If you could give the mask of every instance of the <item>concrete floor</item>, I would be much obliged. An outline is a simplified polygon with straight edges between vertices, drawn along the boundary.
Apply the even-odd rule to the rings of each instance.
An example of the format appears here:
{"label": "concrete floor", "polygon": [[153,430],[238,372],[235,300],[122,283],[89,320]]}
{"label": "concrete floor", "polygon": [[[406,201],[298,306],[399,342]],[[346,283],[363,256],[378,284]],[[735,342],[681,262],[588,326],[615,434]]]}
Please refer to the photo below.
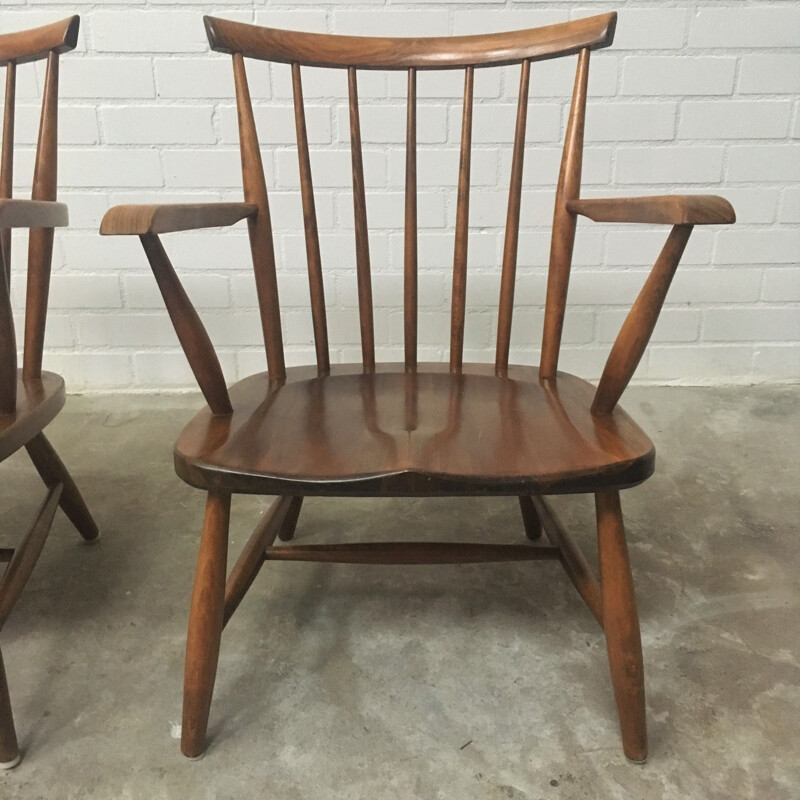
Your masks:
{"label": "concrete floor", "polygon": [[[185,626],[203,505],[202,494],[182,484],[171,469],[171,442],[198,402],[195,397],[71,397],[49,434],[80,484],[103,532],[99,544],[84,546],[61,513],[31,582],[1,636],[24,759],[20,767],[0,776],[2,798],[363,798],[530,799],[681,798],[800,798],[800,537],[797,532],[800,416],[798,387],[718,389],[652,388],[630,390],[625,406],[655,439],[660,454],[655,477],[623,495],[640,606],[647,680],[651,759],[644,768],[626,763],[621,751],[602,635],[556,562],[456,567],[381,568],[292,564],[267,565],[225,633],[211,720],[211,745],[203,761],[189,762],[180,755],[177,742]],[[308,500],[300,519],[297,540],[426,535],[524,542],[516,500]],[[12,544],[43,494],[26,459],[15,457],[0,468],[1,545]],[[555,504],[593,556],[592,505],[586,498],[565,498]],[[250,498],[235,498],[231,548],[238,552],[264,503]]]}

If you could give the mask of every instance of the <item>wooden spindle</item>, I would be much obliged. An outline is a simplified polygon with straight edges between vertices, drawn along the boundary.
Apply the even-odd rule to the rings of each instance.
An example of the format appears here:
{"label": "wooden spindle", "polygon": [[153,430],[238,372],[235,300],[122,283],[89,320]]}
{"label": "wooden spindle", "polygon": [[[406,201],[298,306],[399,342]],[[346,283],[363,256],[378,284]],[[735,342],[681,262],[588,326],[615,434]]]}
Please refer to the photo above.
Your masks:
{"label": "wooden spindle", "polygon": [[418,254],[417,171],[416,98],[416,70],[412,67],[408,72],[406,155],[405,190],[404,271],[404,335],[405,369],[411,371],[417,368],[418,293]]}
{"label": "wooden spindle", "polygon": [[580,193],[585,116],[590,51],[585,48],[580,51],[556,195],[545,310],[540,371],[540,376],[546,378],[555,377],[557,371],[576,226],[576,216],[567,210],[566,203],[578,198]]}
{"label": "wooden spindle", "polygon": [[[0,198],[11,198],[13,183],[13,160],[16,82],[16,63],[10,61],[7,65],[2,141],[0,148]],[[5,264],[6,277],[10,286],[11,244],[11,229],[0,229],[0,259]]]}
{"label": "wooden spindle", "polygon": [[530,60],[522,61],[510,183],[501,279],[496,356],[496,370],[504,372],[508,367],[518,248],[521,194],[529,90]]}
{"label": "wooden spindle", "polygon": [[232,409],[221,367],[208,334],[177,276],[158,236],[154,234],[143,234],[140,238],[179,341],[202,392],[213,414],[229,414]]}
{"label": "wooden spindle", "polygon": [[465,316],[468,239],[471,150],[474,71],[473,66],[468,66],[465,71],[465,78],[459,170],[454,256],[451,321],[450,366],[451,371],[460,371],[463,360],[463,352]]}
{"label": "wooden spindle", "polygon": [[[23,378],[28,379],[39,379],[41,371],[54,235],[54,228],[35,228],[30,230],[29,238],[23,366]],[[32,200],[56,201],[59,56],[54,51],[48,55],[32,190]]]}
{"label": "wooden spindle", "polygon": [[259,210],[257,216],[248,218],[248,226],[256,284],[270,380],[282,380],[286,377],[281,326],[274,246],[267,190],[243,56],[239,53],[233,53],[233,64],[237,106],[244,194],[246,202],[256,204]]}
{"label": "wooden spindle", "polygon": [[692,231],[693,225],[675,225],[672,230],[660,254],[641,291],[624,321],[607,360],[592,406],[592,412],[596,414],[610,413],[630,381],[651,337],[671,282]]}
{"label": "wooden spindle", "polygon": [[297,138],[301,194],[302,200],[312,316],[318,369],[322,374],[330,371],[330,364],[325,302],[319,237],[309,151],[300,65],[294,62],[291,66],[296,130]]}
{"label": "wooden spindle", "polygon": [[359,111],[357,85],[357,70],[351,66],[348,70],[348,78],[353,189],[355,236],[359,306],[363,367],[365,372],[373,372],[375,367],[373,308],[369,246]]}
{"label": "wooden spindle", "polygon": [[[14,323],[10,295],[9,282],[7,278],[5,264],[1,262],[2,270],[0,277],[0,415],[14,413],[16,409],[17,383],[17,350]],[[0,262],[4,260],[0,249]]]}

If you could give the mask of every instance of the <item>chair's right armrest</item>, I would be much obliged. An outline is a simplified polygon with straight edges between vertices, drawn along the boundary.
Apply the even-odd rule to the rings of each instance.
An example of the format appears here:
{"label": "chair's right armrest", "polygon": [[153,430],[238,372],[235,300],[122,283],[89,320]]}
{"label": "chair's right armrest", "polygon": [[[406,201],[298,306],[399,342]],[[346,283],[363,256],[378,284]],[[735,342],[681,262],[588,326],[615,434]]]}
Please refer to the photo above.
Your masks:
{"label": "chair's right armrest", "polygon": [[255,216],[258,211],[257,205],[245,203],[198,203],[193,204],[137,205],[124,205],[112,207],[105,215],[101,223],[100,231],[101,235],[135,235],[156,234],[213,227],[229,226],[243,219]]}

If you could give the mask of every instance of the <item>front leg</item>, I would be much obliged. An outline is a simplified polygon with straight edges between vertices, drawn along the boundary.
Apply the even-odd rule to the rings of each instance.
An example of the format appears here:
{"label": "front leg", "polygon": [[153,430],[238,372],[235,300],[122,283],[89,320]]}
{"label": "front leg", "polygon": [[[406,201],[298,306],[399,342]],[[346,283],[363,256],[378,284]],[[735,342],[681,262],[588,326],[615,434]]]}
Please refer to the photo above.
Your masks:
{"label": "front leg", "polygon": [[199,757],[206,749],[206,732],[217,667],[223,623],[229,522],[231,498],[229,494],[209,492],[193,590],[188,631],[185,666],[181,750],[189,758]]}
{"label": "front leg", "polygon": [[641,763],[647,760],[647,742],[643,662],[638,617],[618,491],[606,491],[595,494],[602,601],[602,617],[607,645],[609,663],[619,717],[625,755],[632,761]]}

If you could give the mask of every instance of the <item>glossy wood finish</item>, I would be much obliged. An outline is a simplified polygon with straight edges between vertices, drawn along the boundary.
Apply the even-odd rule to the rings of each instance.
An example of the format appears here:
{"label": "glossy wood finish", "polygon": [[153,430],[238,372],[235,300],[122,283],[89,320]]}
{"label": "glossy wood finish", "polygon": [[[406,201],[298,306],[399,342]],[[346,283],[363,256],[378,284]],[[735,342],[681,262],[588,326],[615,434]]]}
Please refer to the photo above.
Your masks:
{"label": "glossy wood finish", "polygon": [[417,159],[416,70],[412,67],[408,72],[406,143],[405,188],[404,264],[404,344],[405,368],[410,371],[416,369],[418,355],[417,351],[418,329],[418,226],[417,203]]}
{"label": "glossy wood finish", "polygon": [[126,205],[113,207],[103,218],[100,233],[104,235],[134,235],[157,234],[205,228],[229,226],[243,219],[257,215],[258,208],[255,204],[241,203],[192,203],[194,204],[140,205]]}
{"label": "glossy wood finish", "polygon": [[479,543],[423,542],[369,542],[326,545],[298,545],[286,547],[271,547],[264,552],[264,560],[272,560],[359,564],[415,565],[458,564],[557,559],[560,553],[556,547],[520,545],[496,545]]}
{"label": "glossy wood finish", "polygon": [[633,375],[650,339],[673,277],[692,231],[692,225],[676,225],[673,229],[642,289],[626,318],[615,341],[602,374],[592,406],[592,412],[596,414],[607,414],[614,408]]}
{"label": "glossy wood finish", "polygon": [[152,233],[140,237],[178,338],[197,381],[209,406],[215,414],[228,414],[232,409],[220,363],[206,330],[181,284],[158,237]]}
{"label": "glossy wood finish", "polygon": [[[86,541],[98,537],[97,527],[66,468],[42,432],[65,404],[64,383],[60,376],[41,370],[54,234],[54,228],[68,224],[67,206],[56,202],[59,54],[76,47],[79,17],[73,17],[62,22],[29,31],[0,35],[0,64],[6,67],[6,82],[2,145],[0,149],[0,462],[24,447],[48,489],[48,494],[28,532],[15,548],[4,549],[2,560],[9,563],[0,583],[0,628],[4,624],[20,596],[42,551],[56,511],[60,505]],[[17,65],[46,58],[40,126],[34,162],[31,199],[13,198],[14,170],[14,135]],[[15,228],[29,228],[24,343],[21,370],[17,366],[17,338],[10,299],[11,231]],[[7,768],[20,761],[5,673],[0,658],[0,767]]]}
{"label": "glossy wood finish", "polygon": [[364,37],[309,33],[268,28],[206,16],[204,20],[211,48],[222,53],[240,53],[247,57],[283,63],[298,63],[309,66],[369,69],[443,69],[476,66],[499,66],[528,60],[532,61],[573,54],[585,48],[592,49],[607,47],[612,43],[617,19],[616,12],[563,23],[525,30],[467,36],[390,38],[384,37]]}
{"label": "glossy wood finish", "polygon": [[[461,373],[452,373],[442,364],[421,364],[412,376],[406,375],[403,364],[379,364],[375,374],[366,374],[356,365],[332,365],[330,376],[319,376],[314,368],[289,368],[285,383],[271,384],[265,374],[253,376],[230,387],[233,414],[218,416],[205,409],[183,430],[175,446],[175,467],[182,478],[198,488],[269,494],[405,496],[485,494],[561,493],[634,485],[652,474],[654,455],[652,443],[620,408],[607,418],[590,414],[594,386],[572,376],[560,373],[557,381],[539,382],[536,368],[512,366],[507,377],[498,380],[491,365],[464,364]],[[415,425],[409,426],[409,409],[416,409]]]}
{"label": "glossy wood finish", "polygon": [[[5,90],[2,141],[0,145],[0,199],[11,198],[13,185],[13,165],[16,83],[16,63],[11,62],[6,65],[6,86]],[[0,267],[5,268],[6,280],[10,284],[11,248],[11,232],[10,227],[0,223]]]}
{"label": "glossy wood finish", "polygon": [[287,515],[292,507],[294,498],[288,497],[278,497],[263,516],[242,551],[227,579],[225,588],[223,626],[227,623],[239,605],[255,579],[264,561],[264,553],[273,543],[284,526]]}
{"label": "glossy wood finish", "polygon": [[530,61],[522,62],[512,162],[506,225],[502,266],[495,367],[502,373],[508,366],[518,248],[523,164],[524,159],[530,73]]}
{"label": "glossy wood finish", "polygon": [[609,663],[618,711],[625,755],[634,762],[645,762],[648,753],[646,723],[643,663],[638,617],[620,504],[619,492],[611,491],[596,493],[596,505],[599,559],[602,588],[602,618],[607,644]]}
{"label": "glossy wood finish", "polygon": [[14,391],[15,407],[14,412],[0,414],[0,462],[12,455],[46,427],[57,415],[64,405],[66,400],[64,380],[61,376],[44,370],[39,381],[23,381],[21,370],[16,370]]}
{"label": "glossy wood finish", "polygon": [[[641,653],[618,491],[647,479],[654,467],[653,444],[617,404],[650,338],[669,284],[693,224],[733,221],[733,211],[723,199],[704,196],[581,200],[580,190],[590,51],[611,44],[616,16],[608,14],[533,30],[462,37],[400,39],[299,33],[206,17],[211,48],[233,55],[245,202],[239,209],[193,216],[192,228],[247,217],[269,371],[226,387],[212,347],[159,242],[154,219],[170,220],[171,231],[187,225],[181,206],[142,212],[113,208],[105,217],[102,233],[140,233],[184,350],[209,403],[183,430],[174,448],[175,469],[185,481],[208,492],[207,512],[194,591],[187,652],[182,749],[190,757],[202,753],[222,630],[266,561],[412,565],[557,559],[606,635],[626,754],[639,761],[646,754]],[[476,68],[518,63],[520,78],[508,196],[494,364],[464,364],[474,81]],[[598,388],[557,370],[578,215],[601,221],[668,223],[676,225],[615,342]],[[417,71],[436,68],[465,70],[455,214],[449,364],[424,364],[418,360],[418,124]],[[302,83],[306,67],[315,66],[347,69],[355,246],[362,364],[333,364],[328,337],[321,254]],[[509,364],[522,199],[525,145],[532,64],[540,59],[577,54],[577,66],[555,202],[540,369]],[[395,364],[376,363],[369,233],[358,93],[358,71],[362,69],[407,70],[403,265],[403,362]],[[285,369],[272,228],[265,179],[244,62],[249,57],[290,64],[316,365]],[[529,543],[499,544],[493,540],[458,542],[380,542],[274,545],[292,540],[305,496],[417,496],[516,495]],[[600,578],[543,494],[595,493],[601,566]],[[279,496],[258,524],[225,582],[227,530],[232,492]]]}
{"label": "glossy wood finish", "polygon": [[44,482],[49,487],[60,484],[62,488],[59,503],[61,508],[83,538],[87,541],[94,541],[99,535],[98,528],[87,507],[74,481],[53,447],[42,432],[27,441],[25,446],[28,454]]}
{"label": "glossy wood finish", "polygon": [[728,201],[718,196],[700,195],[667,195],[623,198],[596,198],[567,201],[567,210],[572,213],[585,216],[597,222],[620,222],[683,225],[710,224],[730,224],[736,221],[734,209]]}
{"label": "glossy wood finish", "polygon": [[561,522],[548,501],[541,496],[532,496],[532,501],[540,521],[549,539],[560,551],[561,562],[569,578],[599,624],[603,627],[602,608],[602,594],[601,585],[580,548]]}
{"label": "glossy wood finish", "polygon": [[277,381],[285,375],[285,366],[277,284],[276,265],[271,218],[266,184],[244,61],[241,54],[234,54],[233,62],[245,202],[258,206],[258,214],[248,217],[248,226],[260,313],[269,373]]}
{"label": "glossy wood finish", "polygon": [[[53,228],[39,227],[40,222],[34,219],[29,234],[23,365],[23,378],[30,380],[39,378],[41,374],[54,235]],[[50,52],[47,57],[47,64],[42,102],[42,110],[36,154],[32,190],[32,201],[56,201],[59,58],[57,52]]]}
{"label": "glossy wood finish", "polygon": [[201,755],[205,749],[205,736],[217,667],[224,616],[227,552],[231,496],[224,493],[208,493],[203,531],[200,546],[193,590],[187,641],[185,665],[181,749],[184,755],[191,758]]}
{"label": "glossy wood finish", "polygon": [[0,34],[0,67],[10,63],[21,64],[46,58],[52,53],[58,54],[73,50],[77,44],[80,22],[79,16],[75,15],[64,20],[34,29],[4,34]]}
{"label": "glossy wood finish", "polygon": [[470,187],[474,68],[470,66],[465,69],[465,82],[463,104],[456,216],[451,311],[450,365],[451,371],[458,371],[462,365],[465,322]]}
{"label": "glossy wood finish", "polygon": [[319,238],[308,142],[300,65],[295,63],[292,66],[292,80],[300,178],[310,295],[317,363],[320,372],[327,372],[330,367],[325,298]]}
{"label": "glossy wood finish", "polygon": [[365,372],[375,371],[374,327],[371,280],[371,272],[365,190],[357,83],[357,72],[351,67],[348,71],[348,82],[354,213],[354,222],[359,314],[360,323],[363,367]]}
{"label": "glossy wood finish", "polygon": [[576,217],[567,210],[567,203],[579,197],[581,178],[589,61],[589,50],[582,50],[579,57],[556,195],[545,308],[540,368],[542,377],[551,378],[556,374],[562,335],[569,279],[576,229]]}

